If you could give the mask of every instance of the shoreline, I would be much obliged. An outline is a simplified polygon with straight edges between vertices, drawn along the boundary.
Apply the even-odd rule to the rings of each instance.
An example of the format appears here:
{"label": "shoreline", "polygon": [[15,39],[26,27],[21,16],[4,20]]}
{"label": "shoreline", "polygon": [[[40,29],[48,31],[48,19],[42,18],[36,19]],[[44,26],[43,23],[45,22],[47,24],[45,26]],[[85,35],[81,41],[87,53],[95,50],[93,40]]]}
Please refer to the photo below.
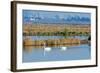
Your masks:
{"label": "shoreline", "polygon": [[47,46],[60,45],[73,44],[85,44],[89,42],[88,40],[82,40],[74,38],[70,38],[62,39],[55,39],[41,40],[32,40],[28,38],[26,39],[24,39],[23,42],[23,46]]}

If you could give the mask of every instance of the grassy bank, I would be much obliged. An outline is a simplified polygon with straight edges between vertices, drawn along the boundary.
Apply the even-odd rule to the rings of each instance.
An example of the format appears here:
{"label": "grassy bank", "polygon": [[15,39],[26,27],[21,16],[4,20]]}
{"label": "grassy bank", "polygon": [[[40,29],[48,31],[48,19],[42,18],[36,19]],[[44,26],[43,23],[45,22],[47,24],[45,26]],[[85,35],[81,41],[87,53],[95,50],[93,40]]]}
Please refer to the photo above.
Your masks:
{"label": "grassy bank", "polygon": [[90,26],[91,25],[27,25],[27,24],[23,26],[23,35],[26,36],[65,36],[63,37],[72,36],[89,36],[90,34],[90,29],[91,31]]}
{"label": "grassy bank", "polygon": [[36,40],[26,39],[22,42],[24,42],[23,45],[26,46],[47,46],[58,45],[71,44],[80,44],[80,40],[78,39],[74,39],[71,38],[67,39],[60,39],[52,40],[54,39],[42,40]]}

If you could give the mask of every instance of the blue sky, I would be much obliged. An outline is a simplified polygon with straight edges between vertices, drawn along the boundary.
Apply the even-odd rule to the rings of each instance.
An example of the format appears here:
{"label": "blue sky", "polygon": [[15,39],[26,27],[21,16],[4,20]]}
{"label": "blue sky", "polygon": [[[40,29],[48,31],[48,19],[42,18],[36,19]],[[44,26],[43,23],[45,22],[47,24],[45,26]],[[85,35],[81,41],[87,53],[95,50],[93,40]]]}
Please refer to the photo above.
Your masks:
{"label": "blue sky", "polygon": [[91,24],[91,19],[90,21],[91,15],[90,13],[86,13],[72,12],[66,12],[52,11],[47,11],[33,10],[23,10],[23,22],[24,24],[29,23],[35,24],[33,23],[37,24],[35,23],[39,24],[37,23],[46,24]]}

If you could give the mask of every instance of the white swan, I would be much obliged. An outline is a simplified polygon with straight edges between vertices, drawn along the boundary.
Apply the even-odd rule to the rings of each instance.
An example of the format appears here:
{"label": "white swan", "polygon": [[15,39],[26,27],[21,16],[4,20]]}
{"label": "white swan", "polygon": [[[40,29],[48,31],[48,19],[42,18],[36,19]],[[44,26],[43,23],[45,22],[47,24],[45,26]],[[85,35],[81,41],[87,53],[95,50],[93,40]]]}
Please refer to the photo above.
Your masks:
{"label": "white swan", "polygon": [[44,50],[48,52],[52,50],[51,49],[50,47],[45,47]]}
{"label": "white swan", "polygon": [[67,47],[61,47],[62,52],[63,51],[67,50]]}

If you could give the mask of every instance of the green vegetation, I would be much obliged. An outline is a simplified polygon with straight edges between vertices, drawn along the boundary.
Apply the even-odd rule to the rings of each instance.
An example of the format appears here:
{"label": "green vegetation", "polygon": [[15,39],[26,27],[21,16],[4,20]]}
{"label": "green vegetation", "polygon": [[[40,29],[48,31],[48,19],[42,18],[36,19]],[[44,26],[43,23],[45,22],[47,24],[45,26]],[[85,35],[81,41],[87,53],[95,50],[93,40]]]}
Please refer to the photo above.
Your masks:
{"label": "green vegetation", "polygon": [[63,37],[67,38],[67,36],[89,36],[91,34],[87,32],[82,33],[84,32],[69,32],[66,28],[65,30],[60,32],[61,31],[57,32],[39,32],[37,33],[29,32],[29,34],[23,33],[24,36],[28,36],[26,35],[33,36],[65,36]]}
{"label": "green vegetation", "polygon": [[66,38],[69,36],[89,36],[90,34],[90,30],[91,32],[90,26],[86,25],[82,26],[84,25],[71,26],[65,25],[62,26],[62,25],[57,26],[59,25],[25,25],[23,29],[23,35],[26,36],[64,36]]}

